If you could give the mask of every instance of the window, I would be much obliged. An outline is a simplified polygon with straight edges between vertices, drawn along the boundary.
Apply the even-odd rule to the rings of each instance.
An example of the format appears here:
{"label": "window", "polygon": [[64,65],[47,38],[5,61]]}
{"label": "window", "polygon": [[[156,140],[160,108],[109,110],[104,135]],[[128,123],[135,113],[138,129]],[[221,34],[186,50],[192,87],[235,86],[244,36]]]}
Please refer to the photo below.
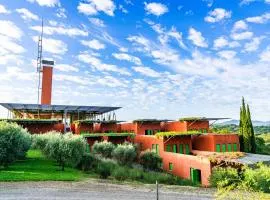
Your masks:
{"label": "window", "polygon": [[173,164],[171,163],[169,163],[169,170],[172,171],[173,169]]}
{"label": "window", "polygon": [[171,146],[170,145],[166,145],[166,150],[167,152],[171,152]]}
{"label": "window", "polygon": [[156,152],[159,156],[159,146],[160,145],[156,144]]}
{"label": "window", "polygon": [[221,152],[220,145],[221,144],[216,144],[216,152]]}
{"label": "window", "polygon": [[186,144],[185,147],[185,154],[190,154],[189,144]]}
{"label": "window", "polygon": [[222,144],[222,152],[226,152],[226,144]]}
{"label": "window", "polygon": [[152,144],[152,151],[156,152],[156,145],[154,144]]}
{"label": "window", "polygon": [[233,151],[237,152],[238,150],[237,144],[235,142],[233,145]]}
{"label": "window", "polygon": [[179,144],[179,153],[182,154],[183,154],[183,144]]}
{"label": "window", "polygon": [[177,145],[175,143],[173,146],[173,152],[176,153],[177,153]]}
{"label": "window", "polygon": [[227,146],[228,152],[232,152],[232,144],[227,144]]}

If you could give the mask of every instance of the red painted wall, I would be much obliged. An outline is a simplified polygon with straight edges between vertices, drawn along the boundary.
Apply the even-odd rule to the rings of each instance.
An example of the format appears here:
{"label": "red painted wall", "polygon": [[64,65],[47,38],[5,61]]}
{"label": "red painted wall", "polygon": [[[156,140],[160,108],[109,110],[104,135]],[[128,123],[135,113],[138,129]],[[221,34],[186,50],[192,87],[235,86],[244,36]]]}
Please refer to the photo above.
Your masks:
{"label": "red painted wall", "polygon": [[148,130],[153,130],[155,134],[158,130],[161,130],[161,126],[160,123],[146,122],[135,122],[135,134],[141,135],[145,135],[145,131]]}
{"label": "red painted wall", "polygon": [[80,132],[84,132],[93,133],[94,131],[94,125],[92,124],[87,124],[81,123],[79,124],[75,124],[75,134],[79,134],[78,135],[82,133]]}
{"label": "red painted wall", "polygon": [[52,88],[52,79],[53,71],[53,67],[45,66],[43,66],[42,84],[41,100],[41,104],[51,105]]}
{"label": "red painted wall", "polygon": [[135,133],[136,129],[135,131],[136,127],[134,123],[122,123],[118,125],[120,125],[120,129],[119,127],[120,131],[118,132],[131,132]]}
{"label": "red painted wall", "polygon": [[174,121],[172,122],[163,122],[162,121],[161,126],[164,131],[176,131],[183,132],[187,131],[187,123],[185,122],[178,121]]}
{"label": "red painted wall", "polygon": [[[192,145],[194,150],[207,151],[216,151],[216,144],[233,144],[236,143],[238,148],[238,152],[240,149],[239,138],[237,134],[214,134],[211,133],[206,135],[193,136],[192,139]],[[228,150],[227,147],[227,145],[226,146],[226,150]]]}
{"label": "red painted wall", "polygon": [[28,131],[32,134],[41,134],[51,131],[57,131],[63,133],[64,133],[64,124],[60,123],[54,124],[35,123],[35,124],[18,123],[18,124],[27,129],[28,129]]}
{"label": "red painted wall", "polygon": [[187,124],[187,130],[198,130],[205,129],[209,130],[209,121],[198,121],[194,122],[186,122]]}

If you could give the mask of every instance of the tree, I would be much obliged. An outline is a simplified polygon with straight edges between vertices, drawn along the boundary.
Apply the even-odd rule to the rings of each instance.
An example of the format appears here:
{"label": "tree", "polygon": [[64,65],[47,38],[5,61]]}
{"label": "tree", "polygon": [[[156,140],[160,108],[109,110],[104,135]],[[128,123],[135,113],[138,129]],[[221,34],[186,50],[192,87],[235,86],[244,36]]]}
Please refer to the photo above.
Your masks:
{"label": "tree", "polygon": [[240,150],[246,152],[250,152],[255,153],[256,149],[256,145],[254,131],[252,123],[251,116],[250,112],[249,105],[246,106],[244,98],[242,98],[242,105],[240,109],[240,115],[239,132]]}

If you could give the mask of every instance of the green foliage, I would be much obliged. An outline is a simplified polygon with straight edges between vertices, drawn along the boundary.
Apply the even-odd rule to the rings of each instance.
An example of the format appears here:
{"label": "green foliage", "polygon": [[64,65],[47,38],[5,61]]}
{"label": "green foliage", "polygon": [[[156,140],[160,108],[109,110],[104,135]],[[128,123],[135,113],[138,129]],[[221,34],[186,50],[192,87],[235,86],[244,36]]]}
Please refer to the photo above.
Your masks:
{"label": "green foliage", "polygon": [[202,133],[197,130],[189,130],[191,131],[179,132],[172,131],[168,132],[159,132],[154,135],[157,137],[169,137],[174,136],[189,135],[195,135],[200,134]]}
{"label": "green foliage", "polygon": [[105,136],[110,137],[122,137],[131,136],[135,136],[135,134],[133,133],[94,133],[84,132],[79,133],[85,137],[101,137]]}
{"label": "green foliage", "polygon": [[128,169],[124,167],[117,167],[117,169],[116,167],[114,171],[113,169],[112,175],[116,180],[121,181],[128,180],[126,179],[130,178],[129,169]]}
{"label": "green foliage", "polygon": [[81,161],[82,157],[83,156],[87,145],[88,145],[83,137],[77,135],[73,135],[72,133],[63,134],[56,132],[48,132],[50,133],[39,135],[37,135],[33,136],[33,142],[32,146],[39,149],[49,158],[57,161],[57,162],[62,168],[63,171],[65,166],[66,165],[77,166],[80,161]]}
{"label": "green foliage", "polygon": [[29,133],[24,129],[20,126],[14,123],[9,123],[5,121],[0,121],[0,166],[2,166],[6,167],[11,163],[17,160],[18,159],[23,159],[25,156],[28,149],[30,148],[31,144],[31,137]]}
{"label": "green foliage", "polygon": [[209,181],[211,185],[212,186],[220,188],[225,187],[231,186],[232,185],[236,186],[240,181],[240,177],[236,169],[229,167],[225,168],[219,167],[214,167],[211,175]]}
{"label": "green foliage", "polygon": [[255,140],[254,129],[252,124],[250,111],[249,109],[249,105],[246,106],[244,98],[242,98],[242,105],[240,109],[240,114],[239,133],[239,139],[240,143],[241,151],[255,153],[256,151],[256,145]]}
{"label": "green foliage", "polygon": [[[212,127],[212,131],[215,132],[222,132],[223,129],[228,131],[230,133],[239,133],[239,125],[231,124],[226,125],[220,124],[214,124]],[[266,134],[269,133],[270,133],[270,126],[254,126],[254,130],[255,134],[260,135],[258,134],[269,135],[269,140],[268,140],[269,142],[267,143],[270,143],[270,134]]]}
{"label": "green foliage", "polygon": [[89,171],[93,169],[96,169],[97,168],[97,164],[98,160],[97,159],[93,154],[87,153],[85,154],[84,154],[81,160],[77,166],[77,168],[83,171]]}
{"label": "green foliage", "polygon": [[248,168],[245,169],[244,176],[242,184],[242,187],[246,189],[250,189],[250,188],[255,191],[261,191],[265,192],[270,193],[270,167],[267,166],[260,163],[261,164],[258,164],[257,168],[254,169]]}
{"label": "green foliage", "polygon": [[99,161],[96,171],[99,175],[101,177],[99,178],[106,179],[111,175],[113,168],[114,170],[114,165],[112,163],[104,161],[101,161],[100,163]]}
{"label": "green foliage", "polygon": [[162,159],[157,153],[150,151],[145,151],[147,152],[143,152],[140,156],[140,163],[146,171],[147,170],[159,170],[161,169]]}
{"label": "green foliage", "polygon": [[100,142],[95,142],[93,146],[93,152],[96,154],[98,154],[106,158],[110,158],[112,157],[112,153],[115,148],[115,145],[110,142],[104,141]]}
{"label": "green foliage", "polygon": [[113,158],[116,159],[119,164],[124,165],[128,165],[130,166],[134,161],[137,155],[135,147],[131,144],[129,143],[125,143],[123,144],[118,144],[117,146],[112,153]]}
{"label": "green foliage", "polygon": [[270,144],[266,144],[264,138],[262,137],[256,136],[256,153],[261,154],[263,154],[270,155]]}

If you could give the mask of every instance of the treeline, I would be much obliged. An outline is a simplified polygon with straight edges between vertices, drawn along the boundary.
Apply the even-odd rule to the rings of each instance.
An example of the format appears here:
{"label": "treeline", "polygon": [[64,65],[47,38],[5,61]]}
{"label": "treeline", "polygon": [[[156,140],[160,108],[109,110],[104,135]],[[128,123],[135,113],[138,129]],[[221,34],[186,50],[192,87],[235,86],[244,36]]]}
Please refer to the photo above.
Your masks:
{"label": "treeline", "polygon": [[[217,131],[226,130],[229,132],[231,132],[238,133],[239,131],[239,126],[234,124],[226,125],[215,124],[212,128],[213,132]],[[254,131],[256,135],[268,133],[270,133],[270,126],[254,126]]]}

